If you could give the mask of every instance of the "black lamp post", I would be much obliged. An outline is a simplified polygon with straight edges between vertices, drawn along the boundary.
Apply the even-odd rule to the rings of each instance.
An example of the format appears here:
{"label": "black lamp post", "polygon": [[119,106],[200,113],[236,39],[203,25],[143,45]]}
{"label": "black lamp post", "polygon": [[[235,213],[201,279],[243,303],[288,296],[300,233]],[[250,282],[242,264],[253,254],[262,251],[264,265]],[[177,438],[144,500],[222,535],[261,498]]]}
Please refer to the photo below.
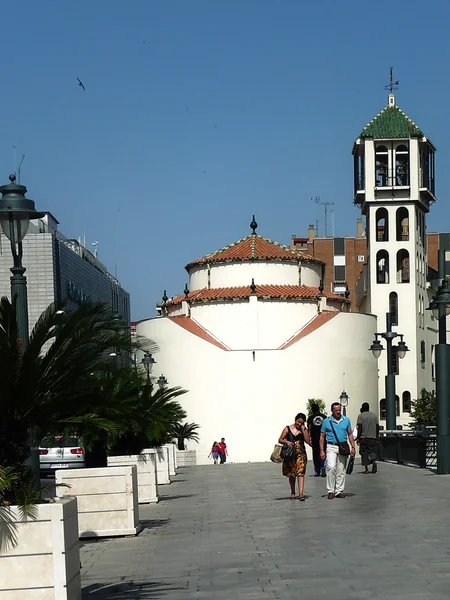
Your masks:
{"label": "black lamp post", "polygon": [[22,257],[23,253],[22,242],[28,231],[30,219],[42,218],[46,214],[35,210],[35,202],[25,197],[27,187],[15,183],[17,177],[13,174],[9,176],[10,184],[0,186],[0,192],[3,196],[0,200],[0,224],[3,232],[10,241],[13,260],[11,283],[11,301],[15,302],[18,333],[24,349],[28,346],[29,334],[27,292],[27,280],[24,274],[26,270],[22,263]]}
{"label": "black lamp post", "polygon": [[450,474],[450,388],[449,373],[450,347],[447,343],[446,318],[450,313],[450,282],[446,279],[445,268],[445,250],[439,248],[439,277],[441,284],[436,295],[432,300],[427,310],[432,310],[434,316],[439,322],[439,332],[438,343],[435,347],[436,393],[436,414],[437,436],[437,474]]}
{"label": "black lamp post", "polygon": [[150,383],[150,374],[153,367],[153,366],[156,362],[151,353],[147,352],[145,352],[143,357],[141,361],[146,371],[147,377],[147,385],[151,384]]}
{"label": "black lamp post", "polygon": [[158,384],[160,389],[163,390],[168,385],[168,381],[164,375],[162,374],[161,374],[158,379]]}
{"label": "black lamp post", "polygon": [[343,415],[346,416],[346,409],[348,405],[349,399],[349,397],[345,390],[343,390],[339,398],[340,403],[343,408]]}
{"label": "black lamp post", "polygon": [[[386,312],[386,332],[382,333],[375,333],[375,339],[369,349],[373,352],[374,357],[378,359],[383,349],[383,346],[378,339],[379,336],[386,340],[387,358],[387,374],[385,378],[386,412],[386,426],[387,430],[396,430],[396,412],[395,389],[395,376],[393,373],[393,367],[392,363],[393,353],[395,351],[399,359],[404,358],[408,349],[403,339],[403,334],[399,334],[392,331],[391,314]],[[396,337],[400,337],[400,341],[397,346],[393,346],[393,341]]]}

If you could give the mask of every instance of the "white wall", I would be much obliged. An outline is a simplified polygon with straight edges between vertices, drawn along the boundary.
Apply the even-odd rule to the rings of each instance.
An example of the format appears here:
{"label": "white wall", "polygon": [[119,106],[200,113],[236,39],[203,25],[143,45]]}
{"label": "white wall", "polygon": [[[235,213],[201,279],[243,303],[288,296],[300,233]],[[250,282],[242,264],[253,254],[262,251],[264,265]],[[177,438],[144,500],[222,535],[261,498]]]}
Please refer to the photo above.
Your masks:
{"label": "white wall", "polygon": [[377,364],[368,350],[377,324],[374,316],[355,313],[340,313],[330,321],[286,350],[258,351],[224,351],[193,335],[166,318],[151,319],[138,324],[137,332],[154,340],[160,348],[153,375],[165,374],[171,386],[179,385],[190,391],[179,399],[187,412],[187,420],[201,425],[199,445],[189,441],[188,448],[197,450],[198,464],[208,463],[207,455],[213,442],[225,436],[229,448],[230,460],[235,462],[266,461],[283,427],[292,421],[297,412],[306,410],[306,402],[309,397],[323,398],[328,405],[338,399],[344,385],[350,398],[348,412],[351,419],[355,420],[362,402],[367,400],[375,410],[377,399]]}
{"label": "white wall", "polygon": [[[210,264],[210,288],[217,288],[243,286],[250,286],[253,277],[256,285],[299,285],[299,280],[304,285],[319,287],[322,266],[314,263],[300,263],[301,267],[301,276],[299,276],[299,265],[279,262],[238,262],[234,263]],[[206,264],[199,267],[194,267],[190,272],[189,289],[194,290],[208,287],[208,278]]]}
{"label": "white wall", "polygon": [[276,349],[286,341],[317,314],[317,303],[313,301],[288,301],[259,299],[255,296],[251,296],[248,300],[241,300],[237,302],[230,302],[195,304],[191,306],[191,316],[226,345],[235,350],[242,349]]}

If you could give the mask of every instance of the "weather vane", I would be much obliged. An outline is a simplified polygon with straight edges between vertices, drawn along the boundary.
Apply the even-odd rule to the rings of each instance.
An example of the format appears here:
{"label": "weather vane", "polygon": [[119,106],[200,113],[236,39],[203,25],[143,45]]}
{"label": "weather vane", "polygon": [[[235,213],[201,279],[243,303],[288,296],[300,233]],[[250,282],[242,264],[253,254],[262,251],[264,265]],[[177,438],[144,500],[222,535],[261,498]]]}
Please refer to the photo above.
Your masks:
{"label": "weather vane", "polygon": [[385,90],[389,90],[391,94],[396,90],[398,89],[399,81],[399,80],[394,81],[393,78],[393,67],[390,67],[390,84],[385,86]]}

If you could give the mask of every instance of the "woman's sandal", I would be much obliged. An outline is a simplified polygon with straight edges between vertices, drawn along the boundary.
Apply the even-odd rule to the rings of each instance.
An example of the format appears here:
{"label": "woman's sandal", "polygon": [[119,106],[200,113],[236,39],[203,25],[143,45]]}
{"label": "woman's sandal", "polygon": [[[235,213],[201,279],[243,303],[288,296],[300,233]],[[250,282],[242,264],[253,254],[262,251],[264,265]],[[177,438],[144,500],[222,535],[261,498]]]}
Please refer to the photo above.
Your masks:
{"label": "woman's sandal", "polygon": [[289,499],[290,497],[290,501],[291,500],[295,499],[295,494],[291,493]]}
{"label": "woman's sandal", "polygon": [[305,501],[306,499],[304,495],[299,495],[299,500],[301,501]]}

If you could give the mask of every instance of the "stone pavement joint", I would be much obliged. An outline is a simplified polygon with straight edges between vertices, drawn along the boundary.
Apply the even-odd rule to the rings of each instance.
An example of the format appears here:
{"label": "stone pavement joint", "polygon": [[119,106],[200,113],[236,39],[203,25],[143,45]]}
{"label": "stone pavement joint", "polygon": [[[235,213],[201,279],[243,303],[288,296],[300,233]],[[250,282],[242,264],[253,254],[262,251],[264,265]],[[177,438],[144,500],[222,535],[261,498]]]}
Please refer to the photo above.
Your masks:
{"label": "stone pavement joint", "polygon": [[450,478],[422,470],[382,463],[376,475],[362,476],[360,464],[347,479],[348,499],[328,501],[325,495],[325,480],[308,475],[305,484],[306,503],[288,499],[288,482],[281,474],[281,466],[270,463],[182,467],[169,488],[161,487],[160,504],[140,505],[140,515],[144,530],[136,537],[81,542],[83,600],[139,600],[143,599],[186,600],[289,600],[308,599],[357,600],[389,598],[415,600],[448,600],[450,594],[448,504]]}

